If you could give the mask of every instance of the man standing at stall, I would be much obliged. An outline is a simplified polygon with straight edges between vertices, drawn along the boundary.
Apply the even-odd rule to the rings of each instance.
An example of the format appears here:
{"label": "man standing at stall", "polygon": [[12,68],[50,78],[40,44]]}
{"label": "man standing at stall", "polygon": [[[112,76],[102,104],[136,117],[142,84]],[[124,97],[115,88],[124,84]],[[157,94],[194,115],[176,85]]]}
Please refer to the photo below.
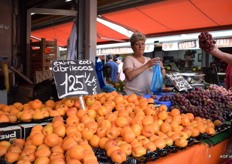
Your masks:
{"label": "man standing at stall", "polygon": [[108,55],[107,58],[107,60],[106,65],[105,63],[103,70],[104,68],[104,74],[106,78],[106,82],[107,80],[108,82],[112,80],[113,82],[117,82],[118,66],[118,64],[117,63],[113,61],[113,57],[112,55]]}

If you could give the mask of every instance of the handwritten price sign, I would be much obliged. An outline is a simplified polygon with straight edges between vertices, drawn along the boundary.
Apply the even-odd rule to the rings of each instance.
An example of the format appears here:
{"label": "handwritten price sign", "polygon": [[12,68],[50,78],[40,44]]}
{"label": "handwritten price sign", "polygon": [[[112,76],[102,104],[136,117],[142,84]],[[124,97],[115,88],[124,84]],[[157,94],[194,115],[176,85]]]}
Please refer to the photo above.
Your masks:
{"label": "handwritten price sign", "polygon": [[94,66],[92,61],[88,60],[58,60],[52,62],[52,68],[55,80],[58,96],[61,100],[61,98],[74,96],[81,95],[79,96],[87,95],[96,94],[101,92],[97,78]]}
{"label": "handwritten price sign", "polygon": [[179,73],[171,73],[167,74],[167,76],[178,91],[185,91],[189,89],[192,89],[192,87],[183,76]]}

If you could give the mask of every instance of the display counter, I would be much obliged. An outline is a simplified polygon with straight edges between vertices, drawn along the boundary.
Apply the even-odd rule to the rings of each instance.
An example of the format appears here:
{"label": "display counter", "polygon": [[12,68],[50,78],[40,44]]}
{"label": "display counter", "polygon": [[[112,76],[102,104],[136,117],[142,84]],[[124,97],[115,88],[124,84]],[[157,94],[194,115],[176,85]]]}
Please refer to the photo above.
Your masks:
{"label": "display counter", "polygon": [[[231,131],[228,133],[222,133],[215,137],[205,141],[208,143],[200,143],[186,148],[186,149],[178,151],[179,152],[169,154],[156,160],[147,162],[147,164],[169,164],[167,163],[177,164],[181,163],[186,164],[222,164],[222,163],[230,158],[232,158],[232,154],[228,153],[229,146],[231,147],[232,142],[232,138]],[[220,142],[212,146],[210,146],[210,142],[213,144],[212,142]]]}
{"label": "display counter", "polygon": [[147,162],[147,164],[167,164],[171,162],[173,164],[181,164],[179,163],[188,164],[217,164],[221,163],[226,160],[226,155],[227,157],[232,156],[232,155],[226,154],[226,151],[230,141],[232,138],[228,139],[227,139],[220,143],[214,146],[211,147],[210,148],[208,144],[203,143],[195,145],[194,145],[176,153],[170,154],[169,155],[165,157],[161,157],[161,158],[154,161]]}

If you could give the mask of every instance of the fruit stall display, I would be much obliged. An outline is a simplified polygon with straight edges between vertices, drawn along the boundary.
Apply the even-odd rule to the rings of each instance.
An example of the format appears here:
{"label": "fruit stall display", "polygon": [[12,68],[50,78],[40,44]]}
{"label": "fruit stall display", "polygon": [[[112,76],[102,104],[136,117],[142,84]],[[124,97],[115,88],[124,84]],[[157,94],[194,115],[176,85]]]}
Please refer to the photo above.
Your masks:
{"label": "fruit stall display", "polygon": [[[0,141],[0,156],[2,160],[7,163],[28,164],[33,163],[38,164],[43,163],[68,164],[89,163],[93,164],[104,163],[143,163],[150,160],[154,160],[158,158],[183,149],[195,143],[200,143],[202,138],[213,137],[222,130],[230,128],[229,124],[224,124],[228,116],[222,114],[213,120],[213,115],[208,118],[195,115],[196,112],[189,112],[174,106],[173,106],[169,112],[167,106],[163,105],[156,106],[152,98],[144,98],[135,94],[127,95],[122,95],[115,91],[108,93],[102,93],[94,95],[83,96],[85,104],[85,110],[81,109],[81,105],[78,98],[67,98],[57,101],[49,100],[44,103],[37,99],[31,101],[25,104],[17,103],[10,105],[0,105],[0,120],[3,125],[8,124],[16,124],[22,122],[26,123],[51,118],[53,119],[44,126],[38,124],[33,126],[28,136],[24,139],[13,139],[10,141]],[[216,112],[224,112],[220,110]],[[171,98],[176,95],[175,93]]]}

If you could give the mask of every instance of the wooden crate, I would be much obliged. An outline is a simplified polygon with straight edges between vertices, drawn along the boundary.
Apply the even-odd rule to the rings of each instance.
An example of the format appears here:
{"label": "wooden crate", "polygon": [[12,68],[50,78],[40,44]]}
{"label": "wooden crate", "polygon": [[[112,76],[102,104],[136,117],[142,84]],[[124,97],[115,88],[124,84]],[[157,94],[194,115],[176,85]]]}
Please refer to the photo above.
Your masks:
{"label": "wooden crate", "polygon": [[31,77],[34,81],[35,80],[34,77],[36,71],[50,71],[51,63],[52,61],[57,59],[57,40],[52,41],[48,41],[44,38],[42,38],[41,41],[33,42],[31,42]]}

